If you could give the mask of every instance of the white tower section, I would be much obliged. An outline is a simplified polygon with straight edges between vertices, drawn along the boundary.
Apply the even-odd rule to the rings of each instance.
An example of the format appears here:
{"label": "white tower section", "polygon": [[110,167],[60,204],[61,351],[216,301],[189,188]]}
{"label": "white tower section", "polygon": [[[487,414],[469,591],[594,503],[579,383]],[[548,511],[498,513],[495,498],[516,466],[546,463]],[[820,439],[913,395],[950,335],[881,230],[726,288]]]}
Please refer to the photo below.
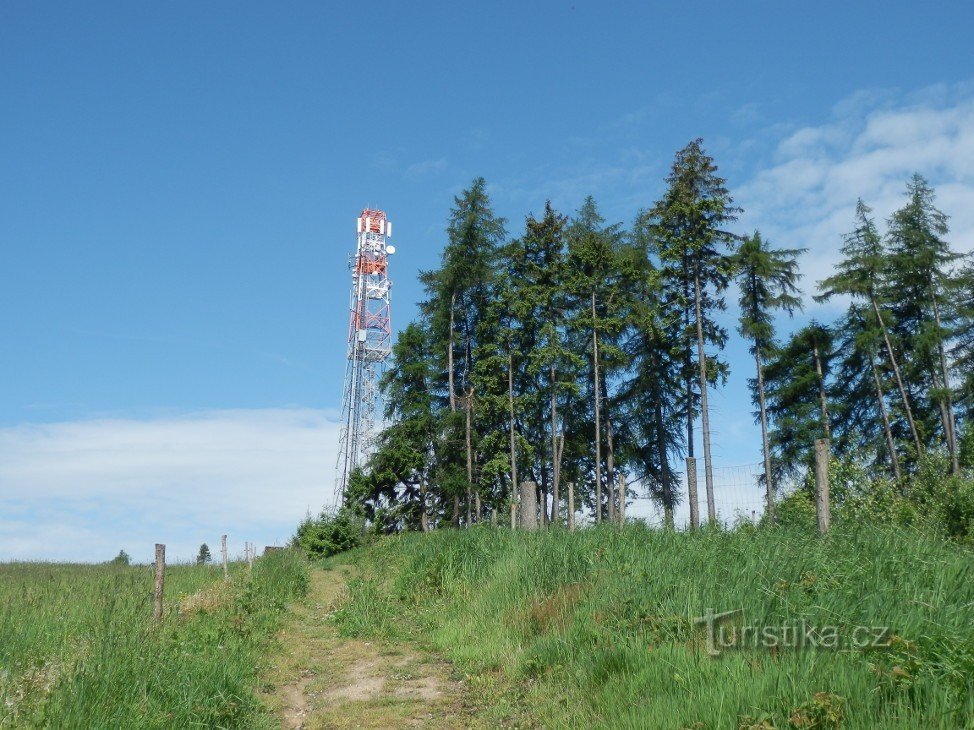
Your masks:
{"label": "white tower section", "polygon": [[381,422],[383,410],[379,384],[391,352],[392,335],[390,297],[391,282],[388,277],[388,256],[396,250],[386,242],[391,235],[391,225],[383,211],[365,209],[357,220],[357,252],[349,259],[352,276],[346,371],[344,384],[341,427],[335,489],[337,504],[341,505],[351,472],[358,467],[364,467],[374,448],[377,435],[376,418]]}

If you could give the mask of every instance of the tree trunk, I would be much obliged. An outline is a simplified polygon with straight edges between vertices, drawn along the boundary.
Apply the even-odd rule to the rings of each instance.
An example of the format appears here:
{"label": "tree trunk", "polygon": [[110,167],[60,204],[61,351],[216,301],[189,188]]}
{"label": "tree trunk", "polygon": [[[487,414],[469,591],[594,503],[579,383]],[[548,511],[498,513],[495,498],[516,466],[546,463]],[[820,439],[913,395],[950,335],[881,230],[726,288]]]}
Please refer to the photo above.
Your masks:
{"label": "tree trunk", "polygon": [[564,432],[562,430],[558,437],[557,446],[557,454],[556,459],[558,468],[559,482],[555,487],[553,491],[553,499],[551,511],[551,522],[555,524],[560,524],[560,480],[564,442]]}
{"label": "tree trunk", "polygon": [[554,359],[552,359],[549,370],[550,384],[551,439],[552,469],[552,490],[553,502],[551,514],[556,515],[559,492],[559,478],[560,464],[558,444],[557,416],[558,418],[557,404],[556,373]]}
{"label": "tree trunk", "polygon": [[568,528],[571,532],[575,530],[575,511],[574,488],[574,482],[568,482],[568,507],[567,512],[568,524]]}
{"label": "tree trunk", "polygon": [[514,523],[514,507],[515,495],[518,489],[516,451],[515,419],[514,410],[513,383],[513,356],[509,350],[508,357],[508,397],[510,428],[510,462],[511,470],[512,530]]}
{"label": "tree trunk", "polygon": [[449,402],[451,411],[456,411],[456,397],[454,379],[454,347],[455,325],[455,306],[456,294],[451,294],[449,327],[448,348],[448,380]]}
{"label": "tree trunk", "polygon": [[823,371],[821,364],[820,354],[816,343],[813,343],[813,355],[819,387],[820,405],[822,417],[822,425],[825,438],[830,439],[830,417],[827,405],[827,401],[824,380]]}
{"label": "tree trunk", "polygon": [[603,400],[605,416],[607,445],[607,462],[606,483],[608,491],[608,519],[613,522],[615,518],[615,488],[614,481],[615,477],[614,448],[614,438],[611,418],[608,406],[608,397]]}
{"label": "tree trunk", "polygon": [[711,524],[716,523],[716,515],[711,454],[709,416],[707,388],[707,380],[706,357],[704,351],[703,326],[702,321],[700,283],[699,274],[695,274],[694,281],[694,296],[695,304],[700,386],[702,429],[702,433],[705,467],[705,478],[708,509],[708,519]]}
{"label": "tree trunk", "polygon": [[889,453],[894,476],[898,483],[901,479],[901,474],[895,445],[885,404],[884,395],[875,362],[874,356],[870,352],[870,362],[874,383],[876,388],[877,402],[880,414],[887,446]]}
{"label": "tree trunk", "polygon": [[594,289],[591,296],[591,303],[593,323],[592,330],[593,354],[593,384],[595,427],[595,478],[596,504],[595,519],[598,524],[601,520],[602,491],[601,472],[601,418],[600,414],[601,384],[599,373],[599,361],[598,340],[596,322],[596,303]]}
{"label": "tree trunk", "polygon": [[931,297],[938,335],[937,341],[940,366],[944,387],[944,396],[941,403],[946,413],[944,421],[948,449],[951,457],[952,474],[960,474],[959,455],[956,434],[956,425],[950,388],[949,373],[943,340],[941,336],[941,321],[939,307],[935,294],[931,289]]}
{"label": "tree trunk", "polygon": [[472,387],[468,391],[465,404],[466,406],[466,422],[465,426],[466,448],[467,482],[467,526],[469,527],[472,523],[472,516],[471,511],[472,507],[473,479],[472,438],[471,430],[472,410],[472,404],[474,391]]}
{"label": "tree trunk", "polygon": [[459,495],[454,494],[453,499],[453,506],[451,519],[452,523],[455,528],[459,528],[460,520],[460,502]]}
{"label": "tree trunk", "polygon": [[870,296],[871,303],[883,336],[888,356],[903,403],[905,413],[917,453],[918,458],[923,454],[923,449],[914,420],[909,398],[903,382],[897,362],[882,315],[875,298]]}
{"label": "tree trunk", "polygon": [[669,469],[665,438],[666,437],[661,398],[657,395],[654,409],[657,434],[657,454],[660,464],[662,484],[662,497],[663,501],[665,526],[672,529],[674,525],[674,502]]}
{"label": "tree trunk", "polygon": [[429,523],[426,504],[427,484],[424,476],[420,481],[420,523],[422,532],[429,532]]}
{"label": "tree trunk", "polygon": [[[693,413],[692,393],[693,389],[693,373],[691,347],[688,342],[684,354],[684,373],[686,397],[687,456],[691,458],[695,457],[694,442]],[[690,297],[689,274],[689,263],[685,253],[683,259],[684,287],[684,301],[688,303],[683,307],[684,329],[684,336],[688,335],[691,324],[691,309],[688,304]]]}
{"label": "tree trunk", "polygon": [[773,517],[774,511],[774,487],[768,431],[766,403],[763,375],[763,368],[760,351],[757,342],[755,342],[755,359],[757,375],[757,383],[760,415],[766,487],[766,507],[769,517]]}

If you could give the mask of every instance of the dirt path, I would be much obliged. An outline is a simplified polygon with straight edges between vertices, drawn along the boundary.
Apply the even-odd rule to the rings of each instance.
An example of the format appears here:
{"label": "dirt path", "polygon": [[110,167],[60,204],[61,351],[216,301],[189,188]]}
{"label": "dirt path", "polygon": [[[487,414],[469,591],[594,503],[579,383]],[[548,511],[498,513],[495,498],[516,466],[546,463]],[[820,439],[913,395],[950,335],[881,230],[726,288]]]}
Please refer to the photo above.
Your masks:
{"label": "dirt path", "polygon": [[304,602],[293,609],[292,616],[280,637],[285,652],[271,668],[265,700],[278,712],[283,728],[314,730],[320,728],[384,728],[417,727],[450,728],[473,727],[478,725],[470,711],[463,706],[463,684],[451,677],[451,666],[436,657],[408,645],[341,638],[330,617],[343,592],[349,569],[343,566],[336,570],[313,570],[310,594]]}

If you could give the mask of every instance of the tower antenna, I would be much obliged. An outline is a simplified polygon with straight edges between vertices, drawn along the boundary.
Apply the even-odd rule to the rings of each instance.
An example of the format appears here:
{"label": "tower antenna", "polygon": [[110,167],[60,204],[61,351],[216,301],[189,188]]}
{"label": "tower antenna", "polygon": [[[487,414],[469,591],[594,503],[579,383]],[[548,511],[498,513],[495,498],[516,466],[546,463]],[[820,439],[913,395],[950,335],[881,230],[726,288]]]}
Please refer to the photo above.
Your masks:
{"label": "tower antenna", "polygon": [[388,256],[396,251],[388,242],[393,231],[384,211],[365,208],[357,220],[357,243],[355,255],[350,256],[349,264],[352,274],[346,369],[343,392],[342,416],[336,477],[335,495],[338,506],[342,504],[351,473],[357,468],[364,468],[377,443],[376,414],[382,419],[382,400],[379,384],[386,369],[386,362],[390,356],[392,339],[390,294],[391,282],[388,277]]}

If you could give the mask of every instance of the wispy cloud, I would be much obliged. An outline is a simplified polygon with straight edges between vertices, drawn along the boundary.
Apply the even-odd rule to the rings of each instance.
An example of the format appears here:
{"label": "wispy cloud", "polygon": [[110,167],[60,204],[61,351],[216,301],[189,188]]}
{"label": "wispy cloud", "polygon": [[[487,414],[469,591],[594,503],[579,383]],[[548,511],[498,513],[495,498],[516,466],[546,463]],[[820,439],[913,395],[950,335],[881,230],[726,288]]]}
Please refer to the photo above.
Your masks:
{"label": "wispy cloud", "polygon": [[836,105],[830,123],[797,129],[778,142],[772,161],[736,192],[747,214],[741,221],[750,227],[760,227],[776,244],[810,249],[804,263],[807,286],[828,275],[837,260],[842,234],[851,228],[856,200],[860,196],[873,208],[880,225],[902,203],[906,181],[913,172],[921,172],[937,189],[939,206],[951,216],[951,242],[960,251],[974,251],[974,208],[969,204],[974,197],[974,94],[969,86],[949,88],[938,86],[897,101],[890,92],[860,92]]}
{"label": "wispy cloud", "polygon": [[438,174],[444,172],[448,167],[448,161],[444,158],[439,158],[435,159],[429,159],[414,163],[408,166],[404,173],[404,177],[411,180],[415,180],[424,177]]}
{"label": "wispy cloud", "polygon": [[331,500],[339,426],[325,410],[297,409],[225,410],[149,419],[108,419],[9,427],[0,430],[0,559],[45,559],[104,560],[123,548],[138,559],[149,559],[154,542],[166,542],[171,556],[191,557],[201,542],[216,543],[225,532],[239,551],[244,540],[271,545],[286,540],[307,510],[316,511]]}

